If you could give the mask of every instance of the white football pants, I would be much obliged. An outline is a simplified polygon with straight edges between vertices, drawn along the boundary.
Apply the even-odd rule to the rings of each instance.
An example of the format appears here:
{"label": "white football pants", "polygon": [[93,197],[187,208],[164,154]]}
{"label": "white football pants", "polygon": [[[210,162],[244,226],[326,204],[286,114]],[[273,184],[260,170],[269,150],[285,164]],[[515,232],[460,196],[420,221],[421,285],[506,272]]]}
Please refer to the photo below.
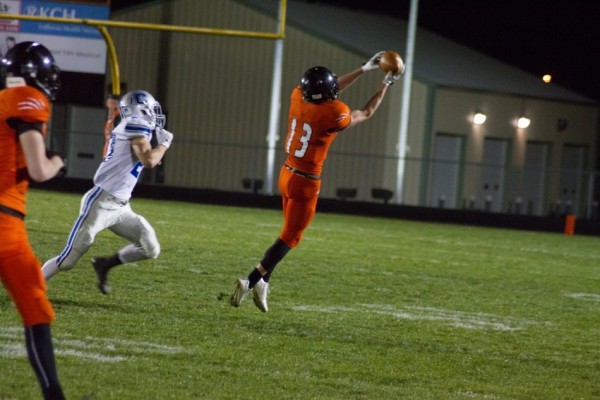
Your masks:
{"label": "white football pants", "polygon": [[134,213],[128,201],[116,198],[98,187],[94,187],[82,197],[79,216],[75,222],[69,235],[65,249],[57,256],[45,262],[42,269],[46,281],[59,272],[71,269],[88,250],[94,241],[97,234],[106,229],[110,230],[131,243],[118,251],[118,257],[123,264],[148,259],[156,259],[160,252],[160,246],[154,229],[144,217]]}

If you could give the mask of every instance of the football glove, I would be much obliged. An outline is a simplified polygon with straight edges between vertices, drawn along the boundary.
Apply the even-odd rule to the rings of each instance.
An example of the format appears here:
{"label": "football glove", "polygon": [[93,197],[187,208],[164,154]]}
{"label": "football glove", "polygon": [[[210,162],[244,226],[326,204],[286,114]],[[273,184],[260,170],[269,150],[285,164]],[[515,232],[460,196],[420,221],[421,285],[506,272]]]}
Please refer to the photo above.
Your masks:
{"label": "football glove", "polygon": [[166,147],[168,149],[170,146],[173,139],[173,134],[165,129],[163,128],[157,128],[155,133],[158,145],[162,145]]}
{"label": "football glove", "polygon": [[374,55],[366,62],[363,64],[361,68],[363,72],[366,72],[374,70],[378,68],[379,68],[379,63],[381,56],[386,52],[384,51],[379,51]]}
{"label": "football glove", "polygon": [[386,85],[389,86],[394,84],[394,81],[399,79],[402,73],[394,74],[390,71],[385,76],[382,82]]}

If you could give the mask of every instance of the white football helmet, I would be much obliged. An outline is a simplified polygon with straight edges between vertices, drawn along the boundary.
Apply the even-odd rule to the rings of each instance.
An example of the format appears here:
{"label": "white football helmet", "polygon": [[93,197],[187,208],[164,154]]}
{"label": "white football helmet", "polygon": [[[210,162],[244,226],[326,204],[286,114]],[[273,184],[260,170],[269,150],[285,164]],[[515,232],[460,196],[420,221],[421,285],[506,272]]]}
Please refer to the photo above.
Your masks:
{"label": "white football helmet", "polygon": [[137,116],[151,123],[155,126],[164,127],[166,121],[166,117],[162,112],[161,104],[148,92],[141,90],[134,90],[123,95],[119,102],[120,113],[122,118]]}

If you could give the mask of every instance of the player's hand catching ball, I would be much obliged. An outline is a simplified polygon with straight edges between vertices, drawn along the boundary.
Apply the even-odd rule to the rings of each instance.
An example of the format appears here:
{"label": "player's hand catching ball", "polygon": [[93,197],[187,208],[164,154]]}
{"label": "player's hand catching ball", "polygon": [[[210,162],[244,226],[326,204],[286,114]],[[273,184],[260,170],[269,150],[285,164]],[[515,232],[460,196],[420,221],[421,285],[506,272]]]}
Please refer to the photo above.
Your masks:
{"label": "player's hand catching ball", "polygon": [[379,52],[372,56],[367,62],[363,64],[361,68],[363,72],[366,72],[374,70],[379,68],[379,62],[381,58],[381,56],[386,52],[384,51],[379,51]]}
{"label": "player's hand catching ball", "polygon": [[400,73],[396,74],[393,74],[392,71],[388,71],[390,72],[387,72],[382,82],[386,85],[389,86],[394,84],[395,80],[397,80],[399,79],[401,75]]}

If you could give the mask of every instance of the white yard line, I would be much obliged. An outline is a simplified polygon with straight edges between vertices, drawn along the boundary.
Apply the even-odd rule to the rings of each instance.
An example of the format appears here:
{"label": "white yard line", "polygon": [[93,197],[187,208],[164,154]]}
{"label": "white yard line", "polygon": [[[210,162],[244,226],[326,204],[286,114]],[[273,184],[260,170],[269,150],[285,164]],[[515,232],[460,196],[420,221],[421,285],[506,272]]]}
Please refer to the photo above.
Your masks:
{"label": "white yard line", "polygon": [[584,293],[576,292],[574,293],[566,293],[565,296],[568,297],[576,299],[594,302],[599,302],[600,304],[600,294],[588,293]]}
{"label": "white yard line", "polygon": [[[144,358],[159,354],[167,355],[187,353],[185,348],[177,346],[170,346],[148,342],[114,338],[107,338],[88,336],[81,338],[75,338],[69,334],[58,335],[53,333],[54,350],[57,355],[101,362],[120,362],[137,358]],[[23,338],[23,328],[12,327],[0,328],[0,358],[10,358],[27,357]]]}
{"label": "white yard line", "polygon": [[358,307],[334,307],[303,306],[293,307],[298,311],[310,311],[328,313],[339,313],[343,312],[352,313],[374,313],[393,317],[399,319],[433,321],[440,321],[454,327],[463,329],[480,330],[513,331],[522,330],[531,325],[542,325],[540,322],[522,319],[516,319],[509,317],[504,317],[491,314],[459,311],[429,307],[413,306],[393,307],[388,305],[364,304]]}

